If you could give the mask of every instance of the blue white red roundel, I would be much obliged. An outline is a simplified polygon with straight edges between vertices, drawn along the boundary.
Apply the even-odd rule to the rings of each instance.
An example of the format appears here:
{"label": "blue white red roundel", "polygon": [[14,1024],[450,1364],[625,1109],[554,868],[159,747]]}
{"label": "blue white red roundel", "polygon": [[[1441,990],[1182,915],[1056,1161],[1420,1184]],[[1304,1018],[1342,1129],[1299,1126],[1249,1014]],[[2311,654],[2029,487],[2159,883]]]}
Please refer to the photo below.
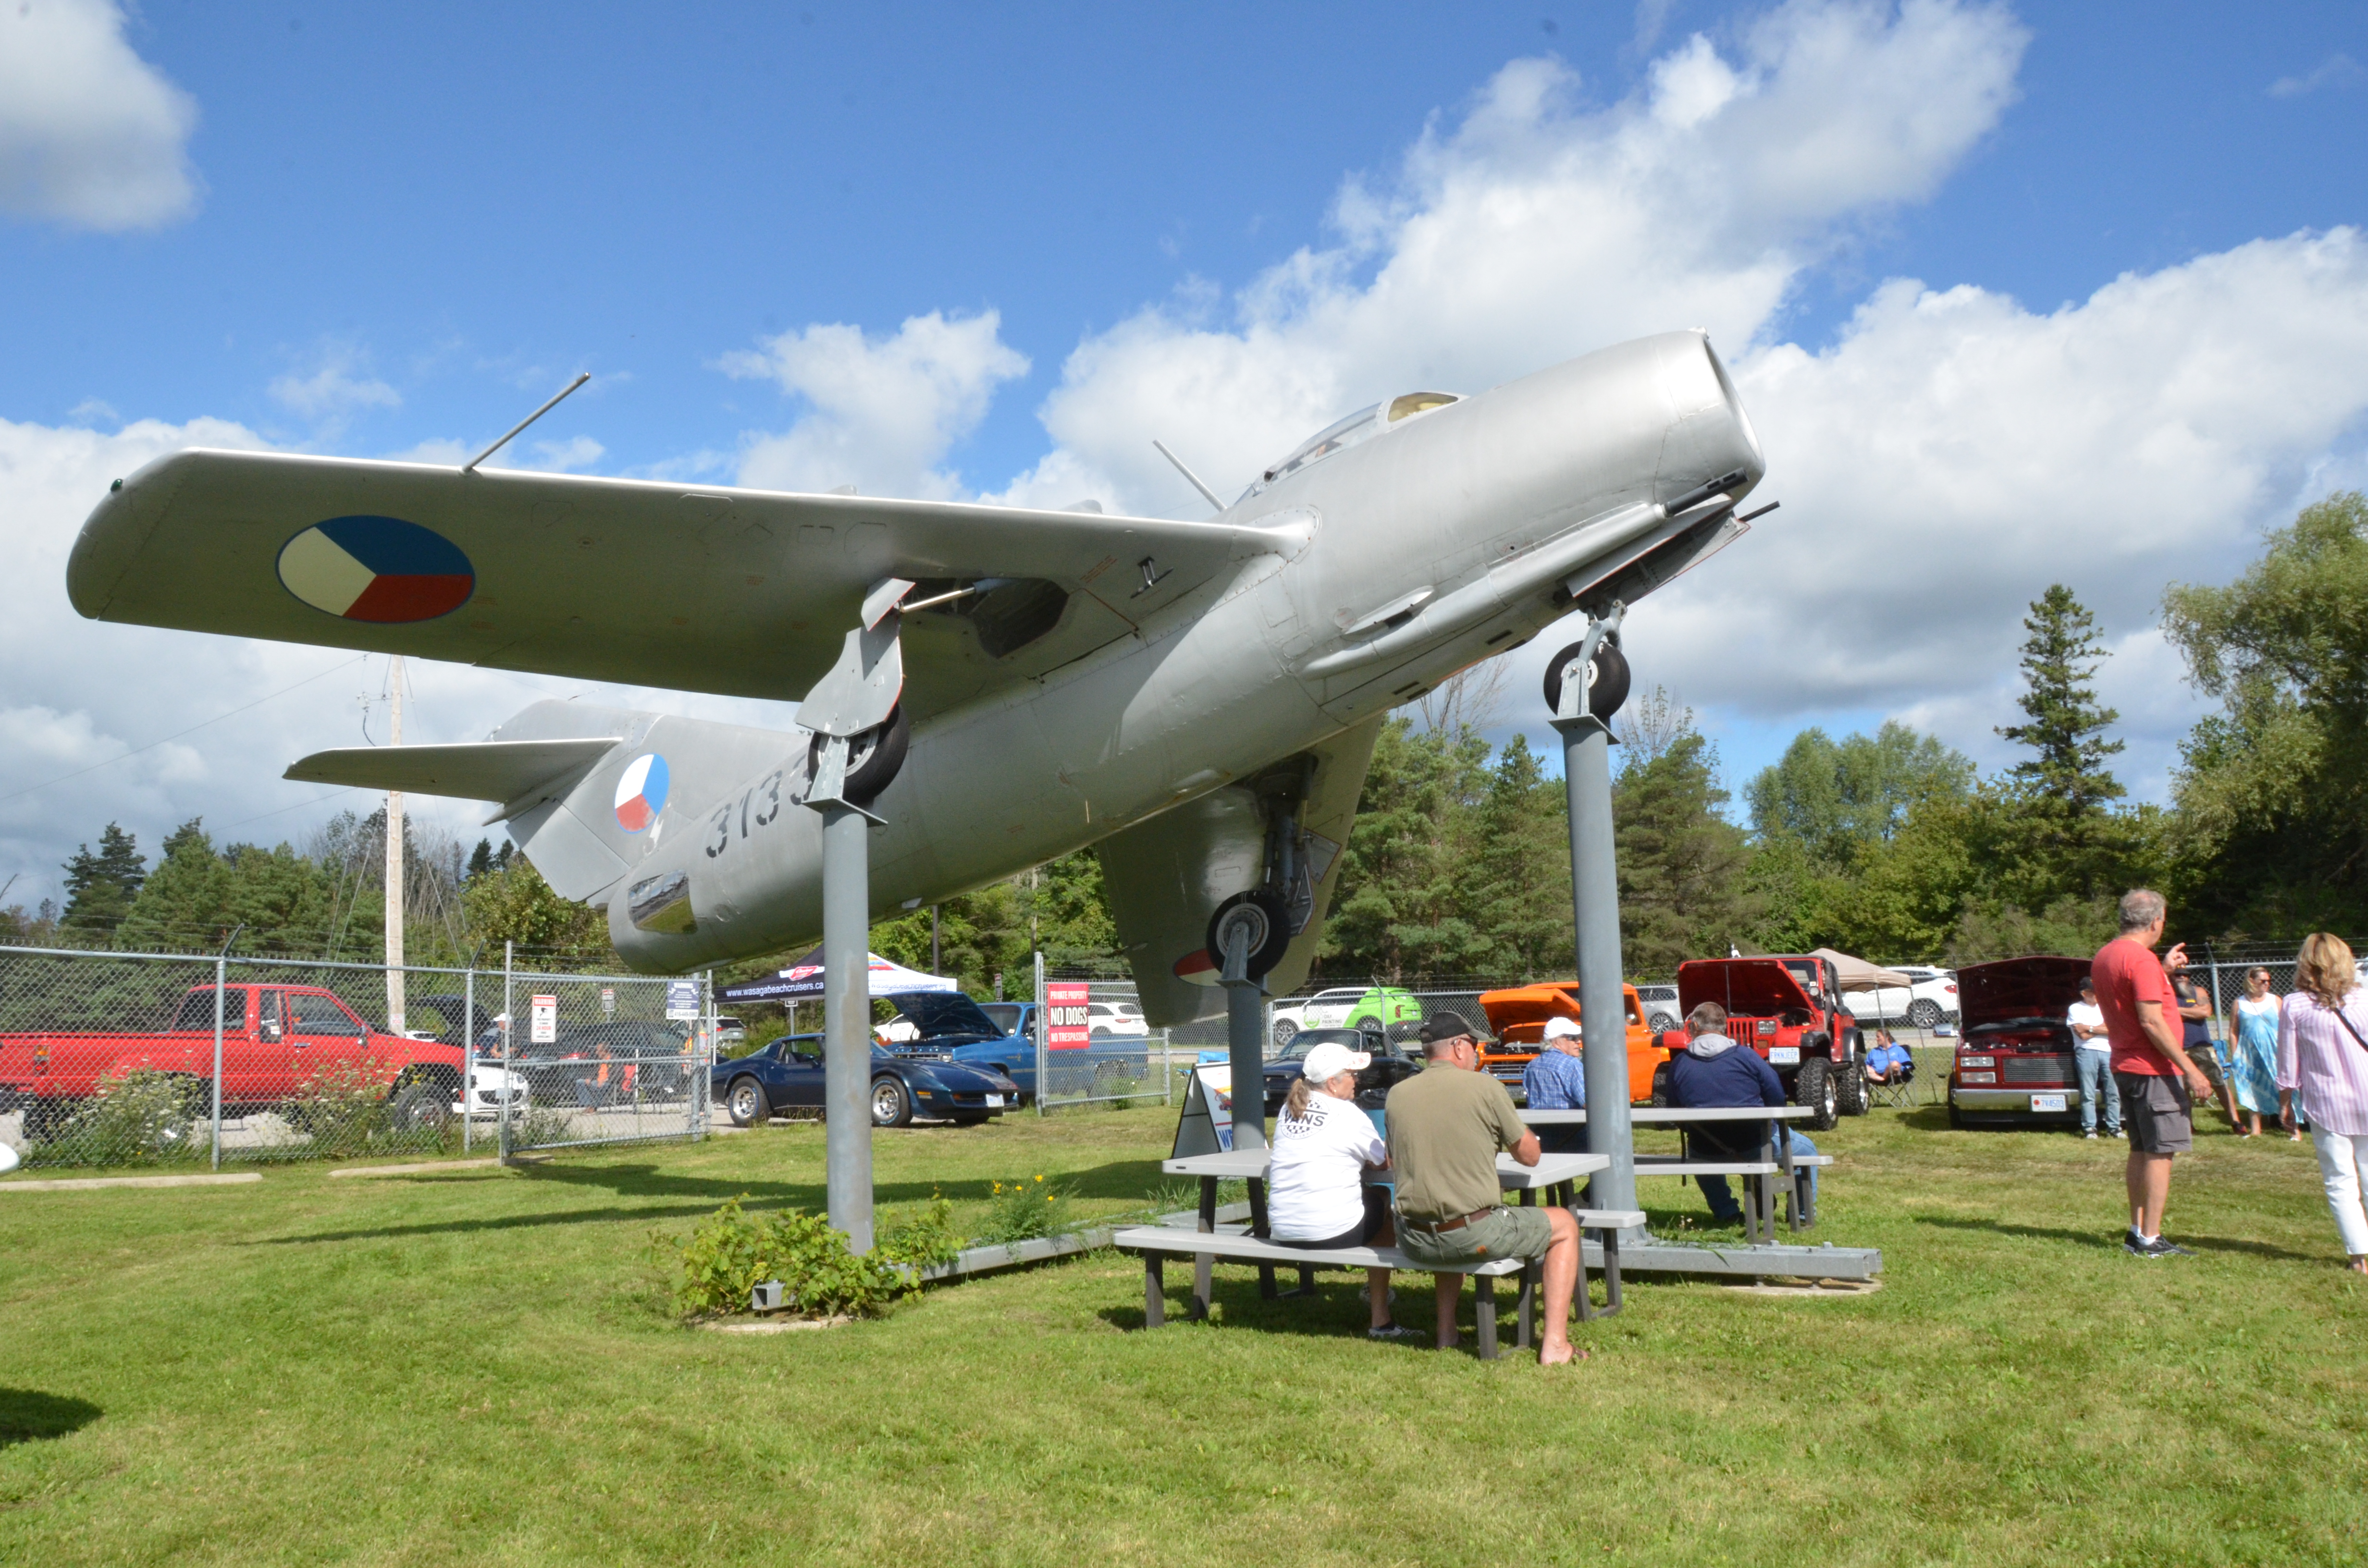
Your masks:
{"label": "blue white red roundel", "polygon": [[630,764],[620,778],[616,788],[614,809],[620,826],[629,833],[638,834],[648,828],[663,809],[668,791],[668,769],[663,756],[652,753],[642,756]]}
{"label": "blue white red roundel", "polygon": [[358,621],[397,624],[433,619],[461,607],[473,593],[473,567],[463,552],[441,536],[419,525],[390,517],[356,515],[324,520],[290,538],[279,555],[278,571],[283,585],[299,599],[327,613]]}

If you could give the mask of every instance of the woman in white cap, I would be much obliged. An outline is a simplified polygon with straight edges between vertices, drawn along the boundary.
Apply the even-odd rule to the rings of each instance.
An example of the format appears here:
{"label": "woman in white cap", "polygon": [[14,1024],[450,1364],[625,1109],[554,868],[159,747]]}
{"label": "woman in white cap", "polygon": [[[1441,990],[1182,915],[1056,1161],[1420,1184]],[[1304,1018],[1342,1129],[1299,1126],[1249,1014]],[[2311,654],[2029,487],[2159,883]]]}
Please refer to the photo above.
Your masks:
{"label": "woman in white cap", "polygon": [[[1385,1189],[1366,1185],[1368,1172],[1388,1167],[1387,1149],[1367,1113],[1354,1103],[1357,1073],[1371,1064],[1371,1055],[1327,1040],[1310,1048],[1276,1121],[1268,1177],[1269,1239],[1281,1245],[1316,1250],[1394,1244],[1395,1236]],[[1395,1325],[1389,1312],[1389,1269],[1368,1269],[1369,1337],[1379,1339],[1417,1338],[1419,1332]]]}

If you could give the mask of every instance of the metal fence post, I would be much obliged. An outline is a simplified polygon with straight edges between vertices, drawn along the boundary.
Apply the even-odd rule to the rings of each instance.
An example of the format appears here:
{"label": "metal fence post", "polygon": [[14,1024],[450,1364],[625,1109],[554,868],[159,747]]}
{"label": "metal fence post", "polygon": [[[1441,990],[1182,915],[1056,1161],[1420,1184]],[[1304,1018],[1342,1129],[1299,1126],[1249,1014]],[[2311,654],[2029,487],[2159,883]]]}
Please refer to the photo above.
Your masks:
{"label": "metal fence post", "polygon": [[692,1080],[686,1092],[691,1105],[690,1132],[693,1142],[703,1141],[712,1094],[712,1069],[719,1045],[719,1030],[712,971],[702,971],[704,1036],[695,1051]]}
{"label": "metal fence post", "polygon": [[226,959],[228,943],[217,957],[215,979],[211,1125],[211,1167],[218,1171],[221,1163],[223,1043],[225,1017]]}
{"label": "metal fence post", "polygon": [[499,1161],[506,1165],[510,1156],[512,1103],[514,1098],[509,1087],[513,1082],[511,1041],[514,1030],[514,941],[505,939],[504,1003],[500,1026],[500,1041],[503,1077],[502,1113],[498,1122],[497,1151]]}
{"label": "metal fence post", "polygon": [[1047,1115],[1048,1066],[1047,995],[1043,955],[1038,950],[1033,956],[1034,987],[1033,994],[1034,1006],[1031,1015],[1035,1065],[1035,1093],[1036,1111],[1040,1118]]}
{"label": "metal fence post", "polygon": [[473,984],[475,972],[472,955],[471,966],[464,975],[464,1002],[461,1028],[464,1038],[464,1066],[461,1096],[464,1156],[471,1151],[471,1124],[474,1103],[474,1083],[476,1033],[474,1027]]}

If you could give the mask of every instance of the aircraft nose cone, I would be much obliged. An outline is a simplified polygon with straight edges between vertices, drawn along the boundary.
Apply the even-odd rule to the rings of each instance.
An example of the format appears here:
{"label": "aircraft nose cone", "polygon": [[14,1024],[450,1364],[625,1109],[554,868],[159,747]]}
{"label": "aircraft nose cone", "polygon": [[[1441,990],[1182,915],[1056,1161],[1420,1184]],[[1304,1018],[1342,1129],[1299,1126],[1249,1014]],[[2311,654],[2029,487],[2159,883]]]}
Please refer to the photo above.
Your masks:
{"label": "aircraft nose cone", "polygon": [[1749,491],[1764,476],[1767,465],[1756,432],[1725,367],[1704,334],[1686,334],[1672,340],[1662,368],[1662,383],[1676,416],[1668,433],[1656,478],[1660,499],[1667,500],[1735,472],[1746,475],[1737,494]]}

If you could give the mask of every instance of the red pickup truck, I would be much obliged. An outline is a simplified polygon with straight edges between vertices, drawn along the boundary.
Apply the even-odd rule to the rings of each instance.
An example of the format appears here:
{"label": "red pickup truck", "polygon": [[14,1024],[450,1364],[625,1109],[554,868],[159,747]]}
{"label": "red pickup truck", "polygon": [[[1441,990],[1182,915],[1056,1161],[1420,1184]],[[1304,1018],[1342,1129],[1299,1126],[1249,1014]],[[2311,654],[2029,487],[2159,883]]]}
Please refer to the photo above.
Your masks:
{"label": "red pickup truck", "polygon": [[[408,1128],[441,1126],[457,1096],[464,1059],[461,1047],[391,1035],[372,1029],[336,994],[321,986],[234,983],[222,988],[222,1096],[225,1116],[282,1105],[316,1079],[364,1074],[388,1086],[399,1125]],[[23,1108],[28,1135],[40,1137],[63,1125],[78,1102],[97,1093],[102,1080],[142,1068],[186,1078],[193,1101],[211,1101],[214,1066],[215,987],[192,988],[181,998],[166,1028],[151,1033],[39,1032],[0,1034],[0,1109]]]}

